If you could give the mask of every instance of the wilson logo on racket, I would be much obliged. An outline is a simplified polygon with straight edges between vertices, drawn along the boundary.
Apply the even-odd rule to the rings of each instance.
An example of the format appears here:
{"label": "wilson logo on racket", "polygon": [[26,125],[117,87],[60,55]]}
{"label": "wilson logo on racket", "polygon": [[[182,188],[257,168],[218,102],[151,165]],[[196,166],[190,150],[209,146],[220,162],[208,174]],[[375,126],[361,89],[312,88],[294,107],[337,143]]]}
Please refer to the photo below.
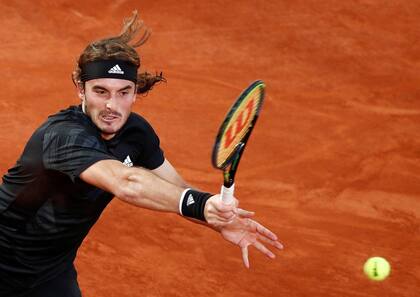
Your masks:
{"label": "wilson logo on racket", "polygon": [[224,140],[224,146],[223,144],[224,149],[228,148],[233,142],[237,136],[242,134],[244,134],[240,132],[245,132],[244,130],[248,128],[249,128],[249,123],[254,109],[255,103],[254,98],[252,98],[251,101],[248,101],[244,109],[240,110],[235,121],[228,127],[225,133]]}

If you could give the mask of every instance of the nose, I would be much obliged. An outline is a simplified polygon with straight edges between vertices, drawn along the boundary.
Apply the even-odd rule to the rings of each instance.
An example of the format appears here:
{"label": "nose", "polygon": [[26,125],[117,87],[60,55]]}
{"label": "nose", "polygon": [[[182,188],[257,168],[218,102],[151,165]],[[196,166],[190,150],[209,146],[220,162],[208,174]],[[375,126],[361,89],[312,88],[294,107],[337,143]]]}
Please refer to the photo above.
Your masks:
{"label": "nose", "polygon": [[106,101],[105,105],[106,109],[111,110],[113,110],[115,105],[115,101],[116,101],[114,97],[114,96],[111,95],[107,101]]}

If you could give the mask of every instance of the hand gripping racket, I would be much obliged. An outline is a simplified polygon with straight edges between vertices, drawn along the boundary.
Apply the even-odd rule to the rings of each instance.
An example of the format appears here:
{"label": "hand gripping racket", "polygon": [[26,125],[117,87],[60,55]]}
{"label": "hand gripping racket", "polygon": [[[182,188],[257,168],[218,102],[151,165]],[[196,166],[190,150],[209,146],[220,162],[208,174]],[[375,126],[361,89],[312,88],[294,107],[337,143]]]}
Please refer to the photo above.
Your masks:
{"label": "hand gripping racket", "polygon": [[221,193],[222,201],[227,204],[232,203],[234,190],[234,180],[238,165],[245,148],[247,142],[261,110],[265,92],[265,85],[263,81],[257,80],[245,89],[230,109],[225,118],[220,128],[213,148],[212,159],[213,166],[223,171],[224,182],[221,189]]}

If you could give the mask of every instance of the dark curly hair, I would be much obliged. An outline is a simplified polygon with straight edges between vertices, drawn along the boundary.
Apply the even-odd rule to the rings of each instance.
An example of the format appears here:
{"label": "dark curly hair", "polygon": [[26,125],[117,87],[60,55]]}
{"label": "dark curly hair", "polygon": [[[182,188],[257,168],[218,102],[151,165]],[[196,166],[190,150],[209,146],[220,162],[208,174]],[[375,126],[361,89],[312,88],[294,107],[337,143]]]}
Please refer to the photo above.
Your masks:
{"label": "dark curly hair", "polygon": [[[133,11],[132,16],[124,20],[121,33],[117,36],[112,37],[92,42],[84,49],[77,62],[75,69],[72,74],[72,79],[75,85],[83,86],[81,79],[81,66],[86,63],[101,60],[117,59],[120,60],[128,61],[140,68],[140,58],[135,48],[139,47],[147,41],[151,33],[149,29],[145,27],[143,21],[139,20],[137,11]],[[166,82],[166,79],[163,77],[162,72],[153,75],[147,72],[138,73],[137,80],[137,93],[140,94],[147,93],[157,82]],[[140,32],[143,32],[138,40],[130,44],[136,36],[140,34]]]}

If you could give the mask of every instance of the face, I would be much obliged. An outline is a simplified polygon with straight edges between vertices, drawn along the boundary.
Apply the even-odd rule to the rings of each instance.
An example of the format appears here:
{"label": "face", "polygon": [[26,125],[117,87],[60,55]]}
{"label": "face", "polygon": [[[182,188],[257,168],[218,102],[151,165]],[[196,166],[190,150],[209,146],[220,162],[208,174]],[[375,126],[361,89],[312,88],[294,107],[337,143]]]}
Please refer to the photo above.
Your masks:
{"label": "face", "polygon": [[108,78],[101,78],[87,81],[84,90],[79,88],[79,93],[85,113],[89,116],[95,125],[100,129],[102,137],[107,140],[112,138],[121,128],[127,120],[131,112],[132,106],[136,99],[136,86],[132,81]]}

